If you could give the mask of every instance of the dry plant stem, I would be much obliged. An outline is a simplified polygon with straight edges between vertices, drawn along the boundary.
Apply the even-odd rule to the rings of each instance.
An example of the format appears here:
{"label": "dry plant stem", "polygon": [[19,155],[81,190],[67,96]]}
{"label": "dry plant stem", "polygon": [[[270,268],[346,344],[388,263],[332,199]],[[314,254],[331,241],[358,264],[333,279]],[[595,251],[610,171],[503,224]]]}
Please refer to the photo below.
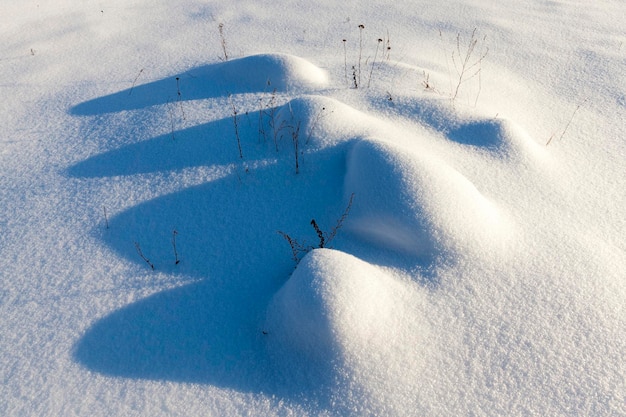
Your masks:
{"label": "dry plant stem", "polygon": [[172,242],[175,258],[175,265],[177,265],[180,263],[180,259],[178,258],[178,254],[176,244],[176,237],[178,233],[176,230],[173,230],[172,235]]}
{"label": "dry plant stem", "polygon": [[[575,115],[582,106],[587,100],[589,98],[585,98],[576,108],[573,112],[570,118],[563,131],[559,137],[558,140],[560,141],[564,136],[573,120]],[[553,139],[555,135],[553,134],[549,139],[546,144],[547,147],[550,144]]]}
{"label": "dry plant stem", "polygon": [[320,111],[317,114],[309,130],[307,137],[307,139],[305,143],[308,144],[318,123],[323,115],[323,112],[327,109],[323,106]]}
{"label": "dry plant stem", "polygon": [[426,90],[428,90],[432,89],[432,88],[429,81],[429,74],[424,71],[423,70],[424,81],[423,79],[422,84]]}
{"label": "dry plant stem", "polygon": [[184,120],[186,120],[182,102],[182,95],[180,89],[180,78],[178,77],[176,77],[177,91],[177,100],[179,104],[181,112],[182,118]]}
{"label": "dry plant stem", "polygon": [[310,223],[314,229],[319,239],[319,243],[318,247],[320,248],[324,248],[325,246],[325,238],[324,234],[319,227],[316,222],[313,218]]}
{"label": "dry plant stem", "polygon": [[221,46],[223,51],[223,59],[224,61],[228,61],[228,56],[225,37],[223,29],[225,24],[221,23],[218,26],[219,33],[221,42]]}
{"label": "dry plant stem", "polygon": [[243,156],[240,137],[239,133],[238,120],[238,112],[236,108],[234,103],[231,101],[231,105],[233,110],[233,121],[235,133],[238,149],[240,159],[242,159],[243,161]]}
{"label": "dry plant stem", "polygon": [[387,31],[387,35],[386,44],[385,55],[384,55],[386,60],[389,60],[390,58],[390,53],[391,49],[390,42],[390,38],[388,28]]}
{"label": "dry plant stem", "polygon": [[285,122],[284,120],[277,124],[276,105],[276,89],[274,89],[269,100],[263,105],[263,98],[260,99],[261,107],[259,115],[259,140],[262,135],[266,141],[266,133],[264,125],[264,116],[268,116],[268,123],[271,130],[275,147],[275,151],[279,152],[278,143],[279,133],[285,126]]}
{"label": "dry plant stem", "polygon": [[379,38],[377,42],[377,47],[375,53],[374,59],[373,59],[367,86],[368,88],[370,87],[373,71],[376,61],[377,55],[379,48],[380,44],[384,41],[383,40]]}
{"label": "dry plant stem", "polygon": [[107,213],[106,208],[107,207],[103,206],[104,217],[105,221],[105,225],[107,230],[109,229],[109,225]]}
{"label": "dry plant stem", "polygon": [[307,253],[313,247],[306,247],[300,244],[299,242],[292,238],[287,234],[281,231],[277,231],[289,244],[292,251],[292,258],[297,265],[299,261],[299,256],[301,252]]}
{"label": "dry plant stem", "polygon": [[337,232],[342,226],[350,211],[352,206],[354,197],[354,193],[352,193],[349,200],[348,204],[344,212],[340,218],[338,219],[337,223],[333,229],[331,231],[327,238],[327,242],[329,242],[333,240]]}
{"label": "dry plant stem", "polygon": [[482,88],[481,66],[481,62],[480,61],[478,66],[479,66],[477,74],[478,80],[478,89],[474,103],[474,107],[476,107]]}
{"label": "dry plant stem", "polygon": [[347,39],[343,39],[342,42],[343,42],[344,54],[344,71],[346,85],[348,83],[347,62],[346,40]]}
{"label": "dry plant stem", "polygon": [[446,65],[446,69],[449,79],[448,77],[450,92],[450,96],[452,93],[453,85],[452,76],[452,72],[450,68],[450,64],[448,58],[448,52],[446,48],[441,29],[439,29],[439,38],[441,45],[442,50],[444,54],[444,58]]}
{"label": "dry plant stem", "polygon": [[[279,151],[278,144],[279,135],[282,130],[285,126],[285,122],[286,121],[282,120],[278,123],[276,112],[275,99],[275,91],[272,95],[271,105],[270,112],[270,120],[269,122],[272,129],[274,145],[275,145],[275,151],[277,152]],[[282,135],[279,136],[282,138]]]}
{"label": "dry plant stem", "polygon": [[295,165],[295,173],[299,175],[299,142],[300,122],[298,122],[295,128],[292,128],[292,139],[294,147]]}
{"label": "dry plant stem", "polygon": [[[337,232],[342,226],[350,211],[354,197],[354,193],[351,194],[349,202],[344,212],[333,229],[328,233],[324,233],[318,225],[315,219],[312,219],[310,223],[314,229],[318,237],[319,241],[317,248],[329,248],[328,244],[333,240],[337,233]],[[287,234],[281,231],[277,231],[289,244],[292,251],[292,258],[297,265],[300,259],[300,254],[308,252],[314,248],[313,246],[305,246]]]}
{"label": "dry plant stem", "polygon": [[[461,50],[461,43],[460,34],[457,34],[457,44],[456,51],[452,53],[452,61],[457,72],[458,78],[457,82],[450,100],[454,101],[458,95],[460,87],[466,81],[480,74],[482,60],[487,56],[488,49],[472,62],[470,62],[478,42],[476,38],[476,28],[474,28],[464,54]],[[458,55],[458,59],[454,57]]]}
{"label": "dry plant stem", "polygon": [[361,24],[357,27],[359,27],[359,47],[358,68],[358,84],[357,84],[355,79],[355,83],[357,89],[359,84],[360,86],[361,84],[361,70],[362,50],[362,35],[363,29],[366,27],[362,24]]}
{"label": "dry plant stem", "polygon": [[175,127],[175,122],[174,113],[171,107],[172,107],[172,104],[170,100],[168,100],[168,104],[167,106],[170,119],[171,134],[172,140],[175,140],[175,133],[174,135]]}
{"label": "dry plant stem", "polygon": [[266,134],[264,126],[264,122],[263,117],[264,113],[263,104],[263,98],[260,98],[259,101],[260,104],[259,109],[258,134],[259,132],[258,141],[260,144],[261,142],[261,137],[263,137],[263,141],[265,144],[266,140]]}
{"label": "dry plant stem", "polygon": [[134,79],[132,83],[131,87],[129,91],[129,95],[131,95],[133,90],[140,75],[143,73],[144,69],[142,68]]}
{"label": "dry plant stem", "polygon": [[134,242],[137,252],[142,259],[150,266],[153,271],[155,268],[154,266],[147,257],[143,254],[139,244],[138,242]]}

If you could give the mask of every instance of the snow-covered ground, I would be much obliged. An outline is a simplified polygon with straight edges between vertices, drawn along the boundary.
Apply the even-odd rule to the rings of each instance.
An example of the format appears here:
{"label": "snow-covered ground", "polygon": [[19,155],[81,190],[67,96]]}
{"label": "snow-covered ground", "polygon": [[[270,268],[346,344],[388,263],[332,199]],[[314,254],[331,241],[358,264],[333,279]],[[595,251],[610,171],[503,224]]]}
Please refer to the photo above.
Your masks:
{"label": "snow-covered ground", "polygon": [[626,416],[626,58],[623,1],[412,1],[342,2],[266,1],[3,1],[0,10],[0,338],[0,416],[285,416],[289,415],[390,416]]}

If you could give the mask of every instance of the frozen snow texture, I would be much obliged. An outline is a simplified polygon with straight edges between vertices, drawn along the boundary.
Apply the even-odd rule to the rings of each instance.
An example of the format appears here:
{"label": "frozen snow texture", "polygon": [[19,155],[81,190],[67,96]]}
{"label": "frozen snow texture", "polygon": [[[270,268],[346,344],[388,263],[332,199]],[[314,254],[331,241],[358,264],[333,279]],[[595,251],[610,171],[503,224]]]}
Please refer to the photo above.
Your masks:
{"label": "frozen snow texture", "polygon": [[[0,184],[0,415],[14,416],[387,415],[393,416],[546,415],[626,416],[626,289],[625,152],[626,88],[622,0],[580,3],[455,0],[439,4],[383,0],[372,7],[335,2],[239,1],[30,2],[2,1]],[[467,80],[453,104],[448,100],[455,73],[451,52],[464,47],[473,27],[488,51],[477,76]],[[294,270],[289,246],[276,231],[282,231],[311,247],[319,240],[309,222],[314,218],[324,231],[332,230],[353,192],[354,202],[330,249],[313,249]],[[222,62],[218,24],[223,23],[230,60]],[[351,71],[360,61],[362,88],[352,89]],[[135,250],[135,241],[155,266],[154,272]],[[174,264],[173,230],[181,263]],[[237,153],[236,128],[244,156]]]}

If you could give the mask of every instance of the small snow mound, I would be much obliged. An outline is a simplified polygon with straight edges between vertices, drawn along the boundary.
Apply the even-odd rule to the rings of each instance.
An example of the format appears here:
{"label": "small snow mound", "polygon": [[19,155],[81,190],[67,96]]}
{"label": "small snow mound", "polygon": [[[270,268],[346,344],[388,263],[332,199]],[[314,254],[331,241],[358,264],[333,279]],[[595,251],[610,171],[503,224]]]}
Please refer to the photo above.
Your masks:
{"label": "small snow mound", "polygon": [[548,158],[549,154],[544,144],[539,144],[524,128],[510,120],[506,119],[503,119],[499,121],[505,139],[509,147],[517,153],[520,159],[539,162]]}
{"label": "small snow mound", "polygon": [[286,91],[295,89],[327,87],[328,81],[328,75],[325,71],[306,60],[296,56],[285,54],[259,54],[223,62],[216,67],[214,75],[217,82],[237,86],[237,90],[264,91]]}
{"label": "small snow mound", "polygon": [[417,256],[426,261],[432,260],[443,250],[481,250],[490,251],[504,243],[510,229],[504,216],[496,205],[481,194],[474,184],[458,171],[440,159],[422,152],[418,153],[381,141],[363,140],[356,143],[349,153],[347,171],[344,187],[346,191],[358,196],[359,204],[353,209],[346,225],[356,236],[378,246]]}
{"label": "small snow mound", "polygon": [[280,108],[273,123],[277,126],[284,125],[299,126],[301,143],[306,142],[310,149],[321,149],[336,145],[371,133],[375,127],[382,125],[380,121],[336,99],[315,95],[303,95],[292,100]]}
{"label": "small snow mound", "polygon": [[281,357],[286,352],[297,357],[296,361],[306,364],[312,361],[319,366],[332,363],[338,367],[355,354],[375,353],[384,342],[384,335],[394,331],[392,313],[397,302],[393,293],[399,289],[400,284],[371,265],[352,256],[335,250],[315,249],[303,258],[295,272],[274,297],[268,309],[266,328],[272,340],[273,350]]}
{"label": "small snow mound", "polygon": [[388,415],[388,409],[412,403],[419,389],[420,375],[433,359],[431,328],[427,318],[431,308],[423,293],[391,273],[343,252],[326,249],[315,249],[304,257],[291,277],[275,295],[269,306],[265,324],[269,354],[292,386],[302,386],[302,378],[314,388],[323,387],[327,384],[339,390],[333,406],[343,415]]}
{"label": "small snow mound", "polygon": [[533,160],[538,160],[545,157],[547,153],[544,147],[540,146],[524,129],[508,119],[496,118],[485,119],[471,120],[460,123],[447,133],[447,137],[451,140],[460,144],[484,148],[499,154],[503,154],[511,158],[528,161]]}

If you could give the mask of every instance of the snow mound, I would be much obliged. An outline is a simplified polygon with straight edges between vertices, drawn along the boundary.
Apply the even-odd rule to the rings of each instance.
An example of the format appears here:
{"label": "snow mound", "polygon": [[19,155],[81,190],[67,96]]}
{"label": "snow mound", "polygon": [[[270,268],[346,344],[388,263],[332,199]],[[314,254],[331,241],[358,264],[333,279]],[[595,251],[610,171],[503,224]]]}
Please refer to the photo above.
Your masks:
{"label": "snow mound", "polygon": [[472,118],[460,122],[446,133],[447,138],[454,142],[465,145],[488,150],[499,156],[515,160],[532,161],[539,161],[547,157],[547,153],[545,147],[541,147],[523,128],[510,120],[489,118],[473,119]]}
{"label": "snow mound", "polygon": [[347,170],[344,189],[358,196],[359,203],[352,212],[347,225],[350,231],[362,239],[381,248],[389,248],[422,258],[426,261],[430,261],[444,250],[491,250],[505,242],[510,231],[510,226],[505,216],[495,203],[484,197],[472,182],[447,163],[425,152],[417,152],[381,141],[367,139],[356,142],[348,155]]}
{"label": "snow mound", "polygon": [[368,349],[375,349],[373,343],[382,342],[381,335],[391,330],[394,305],[393,291],[398,284],[372,266],[350,255],[334,250],[317,248],[304,257],[291,277],[273,298],[268,311],[267,322],[267,330],[278,343],[313,361],[322,363],[332,359],[339,361],[345,360],[346,356],[356,352],[369,345]]}
{"label": "snow mound", "polygon": [[[426,365],[432,353],[432,346],[428,343],[429,325],[423,318],[428,314],[424,300],[411,286],[382,269],[343,252],[326,249],[315,249],[304,258],[290,278],[275,295],[269,305],[265,324],[269,352],[278,366],[287,368],[286,373],[299,373],[318,384],[323,380],[348,396],[331,399],[334,410],[345,409],[345,415],[386,415],[385,409],[403,404],[415,397],[417,375]],[[399,350],[405,353],[399,361],[396,354]],[[357,391],[362,395],[354,396]]]}
{"label": "snow mound", "polygon": [[286,54],[259,54],[193,68],[179,74],[148,83],[131,87],[125,90],[81,103],[70,109],[70,113],[76,115],[90,115],[140,109],[152,106],[168,104],[177,101],[184,101],[206,99],[238,94],[265,92],[270,93],[274,91],[281,92],[325,88],[328,84],[327,72],[302,58]]}
{"label": "snow mound", "polygon": [[259,54],[224,62],[213,67],[207,74],[217,82],[225,86],[229,85],[236,86],[238,91],[248,89],[252,91],[284,91],[305,88],[322,88],[328,85],[328,73],[303,58],[291,55],[274,53],[272,54]]}

